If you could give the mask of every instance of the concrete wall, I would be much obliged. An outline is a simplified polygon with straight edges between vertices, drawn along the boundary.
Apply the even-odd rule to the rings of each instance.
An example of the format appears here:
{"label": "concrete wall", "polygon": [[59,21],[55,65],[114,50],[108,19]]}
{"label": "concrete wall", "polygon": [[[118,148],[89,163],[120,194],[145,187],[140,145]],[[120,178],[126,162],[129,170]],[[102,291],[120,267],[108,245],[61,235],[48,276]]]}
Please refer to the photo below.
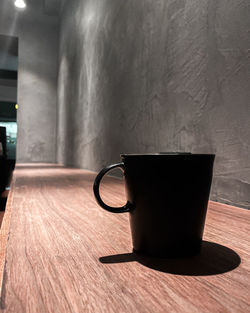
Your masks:
{"label": "concrete wall", "polygon": [[218,201],[249,208],[250,204],[250,79],[250,8],[248,0],[148,0],[144,1],[100,0],[66,1],[61,16],[58,96],[58,161],[64,164],[98,170],[104,165],[119,160],[120,152],[190,151],[194,153],[216,153],[216,160],[211,198]]}
{"label": "concrete wall", "polygon": [[19,106],[17,118],[18,127],[17,150],[17,160],[20,162],[56,162],[56,145],[57,91],[58,29],[58,22],[57,18],[44,15],[43,10],[43,0],[28,1],[26,10],[18,10],[13,6],[14,1],[0,0],[0,34],[17,36],[19,40],[19,56],[18,79],[18,102]]}

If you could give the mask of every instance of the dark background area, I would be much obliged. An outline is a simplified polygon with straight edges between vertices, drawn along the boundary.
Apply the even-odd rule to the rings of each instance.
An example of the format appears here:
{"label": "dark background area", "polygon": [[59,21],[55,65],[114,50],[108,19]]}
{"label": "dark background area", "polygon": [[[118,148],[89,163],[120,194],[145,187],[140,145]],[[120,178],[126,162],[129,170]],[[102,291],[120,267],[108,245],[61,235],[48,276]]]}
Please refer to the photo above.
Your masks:
{"label": "dark background area", "polygon": [[4,210],[10,186],[12,173],[15,166],[16,159],[14,150],[16,149],[16,138],[13,138],[13,134],[10,135],[7,128],[9,123],[16,122],[17,116],[17,92],[18,48],[18,39],[15,37],[0,35],[0,123],[3,122],[5,126],[0,126],[0,210]]}

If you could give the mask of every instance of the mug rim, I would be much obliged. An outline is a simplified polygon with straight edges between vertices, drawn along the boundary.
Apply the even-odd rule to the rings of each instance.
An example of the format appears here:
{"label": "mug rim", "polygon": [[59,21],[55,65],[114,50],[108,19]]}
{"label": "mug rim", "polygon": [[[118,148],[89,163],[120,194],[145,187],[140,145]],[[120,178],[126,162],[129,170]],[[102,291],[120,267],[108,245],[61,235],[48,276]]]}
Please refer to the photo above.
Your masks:
{"label": "mug rim", "polygon": [[123,153],[119,155],[122,157],[130,157],[151,156],[214,156],[215,158],[215,154],[204,153],[200,153],[182,152],[157,152],[153,153]]}

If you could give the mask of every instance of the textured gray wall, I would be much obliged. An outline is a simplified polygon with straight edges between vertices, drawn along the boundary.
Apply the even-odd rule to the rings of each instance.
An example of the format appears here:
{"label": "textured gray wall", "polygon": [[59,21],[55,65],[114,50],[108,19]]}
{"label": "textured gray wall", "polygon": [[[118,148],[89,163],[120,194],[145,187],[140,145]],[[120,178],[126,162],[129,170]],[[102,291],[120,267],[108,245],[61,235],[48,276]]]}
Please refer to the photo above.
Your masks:
{"label": "textured gray wall", "polygon": [[26,10],[18,10],[13,6],[14,1],[0,0],[0,34],[16,36],[19,38],[19,56],[18,79],[18,101],[19,107],[17,117],[18,127],[17,150],[17,160],[20,162],[56,162],[56,157],[57,90],[58,32],[58,22],[57,18],[44,15],[43,10],[43,0],[29,1]]}
{"label": "textured gray wall", "polygon": [[106,164],[119,160],[119,153],[124,152],[188,151],[195,153],[217,153],[211,199],[243,207],[250,207],[250,58],[250,11],[249,0],[143,0],[139,1],[127,0],[75,0],[65,2],[61,17],[58,97],[58,161],[65,164],[97,170]]}

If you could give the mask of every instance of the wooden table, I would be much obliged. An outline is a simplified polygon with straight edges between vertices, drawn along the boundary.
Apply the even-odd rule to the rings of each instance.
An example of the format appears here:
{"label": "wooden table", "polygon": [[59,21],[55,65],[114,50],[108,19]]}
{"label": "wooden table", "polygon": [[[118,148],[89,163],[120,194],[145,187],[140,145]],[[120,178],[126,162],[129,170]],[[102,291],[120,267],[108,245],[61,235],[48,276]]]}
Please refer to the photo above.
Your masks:
{"label": "wooden table", "polygon": [[[1,295],[1,312],[12,312],[16,313],[29,312],[75,313],[80,312],[127,312],[131,313],[138,312],[152,313],[185,312],[199,313],[204,312],[250,312],[250,246],[249,242],[250,226],[250,211],[221,204],[210,201],[205,230],[202,255],[191,258],[179,260],[161,260],[138,257],[131,252],[131,243],[128,214],[113,214],[100,209],[94,199],[92,192],[92,184],[96,174],[85,170],[64,168],[56,165],[40,164],[31,165],[19,164],[15,170],[11,193],[9,197],[1,231],[2,282]],[[113,205],[121,204],[124,198],[122,181],[114,178],[106,178],[101,191]]]}

